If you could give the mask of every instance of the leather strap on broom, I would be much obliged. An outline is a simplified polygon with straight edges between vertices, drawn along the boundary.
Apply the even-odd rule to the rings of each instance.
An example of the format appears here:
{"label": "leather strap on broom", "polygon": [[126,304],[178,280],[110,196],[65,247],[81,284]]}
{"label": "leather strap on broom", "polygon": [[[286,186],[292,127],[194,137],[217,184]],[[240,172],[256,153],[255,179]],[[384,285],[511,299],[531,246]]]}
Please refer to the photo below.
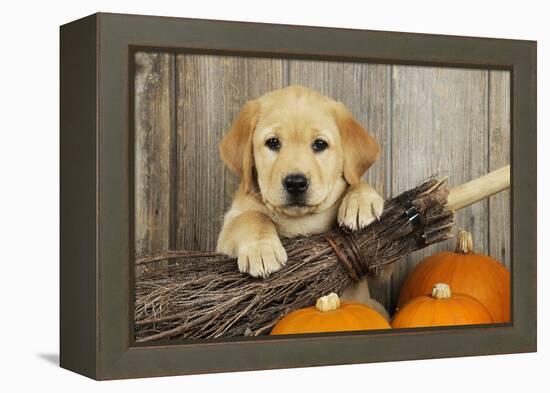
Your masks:
{"label": "leather strap on broom", "polygon": [[376,275],[379,270],[398,261],[411,252],[452,237],[451,231],[454,223],[454,211],[508,188],[510,184],[510,166],[498,170],[448,191],[445,178],[441,180],[431,179],[414,188],[386,201],[381,219],[355,233],[338,228],[324,234],[289,239],[284,242],[288,257],[287,266],[263,281],[238,272],[236,259],[211,252],[169,251],[139,258],[137,264],[146,264],[174,258],[174,263],[163,269],[149,271],[135,278],[135,337],[138,342],[172,339],[209,338],[267,334],[276,322],[288,312],[314,304],[317,298],[331,292],[340,293],[348,285],[366,275]]}

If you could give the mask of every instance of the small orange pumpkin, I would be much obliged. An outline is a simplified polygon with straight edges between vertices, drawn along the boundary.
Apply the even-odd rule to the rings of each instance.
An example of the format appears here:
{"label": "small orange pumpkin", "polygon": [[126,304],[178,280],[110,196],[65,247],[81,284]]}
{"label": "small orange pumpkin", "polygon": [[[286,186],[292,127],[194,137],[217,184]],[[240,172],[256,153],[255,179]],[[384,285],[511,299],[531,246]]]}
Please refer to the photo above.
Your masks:
{"label": "small orange pumpkin", "polygon": [[398,302],[398,308],[402,307],[406,302],[416,297],[430,294],[435,284],[441,282],[448,283],[455,292],[472,296],[484,305],[495,323],[510,322],[510,274],[504,266],[494,259],[488,256],[473,253],[472,235],[466,231],[460,230],[457,236],[457,244],[455,252],[441,252],[428,257],[419,263],[403,285]]}
{"label": "small orange pumpkin", "polygon": [[315,306],[309,307],[292,312],[285,316],[276,324],[270,335],[312,333],[362,330],[381,329],[388,329],[392,327],[389,324],[378,312],[367,306],[359,303],[345,302],[341,303],[336,293],[332,293],[318,299]]}
{"label": "small orange pumpkin", "polygon": [[437,283],[433,288],[431,296],[421,296],[411,300],[395,314],[391,324],[392,328],[405,328],[439,326],[466,325],[492,323],[492,319],[486,308],[478,301],[472,297],[467,295],[459,294],[452,295],[448,284]]}

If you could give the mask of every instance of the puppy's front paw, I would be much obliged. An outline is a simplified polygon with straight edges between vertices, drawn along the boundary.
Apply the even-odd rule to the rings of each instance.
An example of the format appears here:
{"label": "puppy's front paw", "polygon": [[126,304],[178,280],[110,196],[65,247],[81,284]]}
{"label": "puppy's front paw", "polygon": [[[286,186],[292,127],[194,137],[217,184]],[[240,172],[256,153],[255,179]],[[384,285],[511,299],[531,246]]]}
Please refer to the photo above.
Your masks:
{"label": "puppy's front paw", "polygon": [[368,186],[355,189],[351,189],[344,198],[339,208],[338,215],[338,222],[340,226],[348,228],[354,231],[365,227],[381,216],[383,210],[384,202],[382,198],[378,193]]}
{"label": "puppy's front paw", "polygon": [[240,271],[249,274],[254,277],[260,277],[267,278],[269,274],[273,273],[277,271],[286,264],[287,258],[287,254],[278,236],[272,238],[262,239],[254,241],[240,247],[238,255],[238,266]]}

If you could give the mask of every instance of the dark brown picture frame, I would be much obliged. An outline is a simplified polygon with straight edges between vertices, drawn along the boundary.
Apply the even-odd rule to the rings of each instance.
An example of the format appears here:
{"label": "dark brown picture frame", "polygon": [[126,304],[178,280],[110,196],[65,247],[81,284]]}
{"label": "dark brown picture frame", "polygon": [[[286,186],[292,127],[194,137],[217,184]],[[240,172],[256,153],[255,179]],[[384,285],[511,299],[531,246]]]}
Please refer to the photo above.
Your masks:
{"label": "dark brown picture frame", "polygon": [[[526,41],[232,22],[99,13],[65,25],[61,27],[61,273],[60,366],[96,379],[107,379],[387,361],[525,352],[536,351],[536,42]],[[509,70],[511,74],[511,165],[512,323],[498,325],[421,329],[299,336],[244,338],[147,345],[136,345],[133,341],[133,282],[134,272],[132,207],[133,163],[131,74],[133,53],[138,49],[165,48],[173,51],[334,60]]]}

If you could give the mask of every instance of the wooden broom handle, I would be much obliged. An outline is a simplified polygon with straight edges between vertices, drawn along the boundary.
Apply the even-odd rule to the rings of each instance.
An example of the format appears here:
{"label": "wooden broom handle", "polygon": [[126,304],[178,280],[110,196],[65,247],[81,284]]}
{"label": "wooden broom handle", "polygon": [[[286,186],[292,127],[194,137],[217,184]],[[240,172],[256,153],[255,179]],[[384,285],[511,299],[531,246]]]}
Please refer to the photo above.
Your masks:
{"label": "wooden broom handle", "polygon": [[501,168],[476,179],[458,186],[450,190],[448,198],[448,207],[454,211],[458,210],[506,189],[510,187],[510,165]]}

